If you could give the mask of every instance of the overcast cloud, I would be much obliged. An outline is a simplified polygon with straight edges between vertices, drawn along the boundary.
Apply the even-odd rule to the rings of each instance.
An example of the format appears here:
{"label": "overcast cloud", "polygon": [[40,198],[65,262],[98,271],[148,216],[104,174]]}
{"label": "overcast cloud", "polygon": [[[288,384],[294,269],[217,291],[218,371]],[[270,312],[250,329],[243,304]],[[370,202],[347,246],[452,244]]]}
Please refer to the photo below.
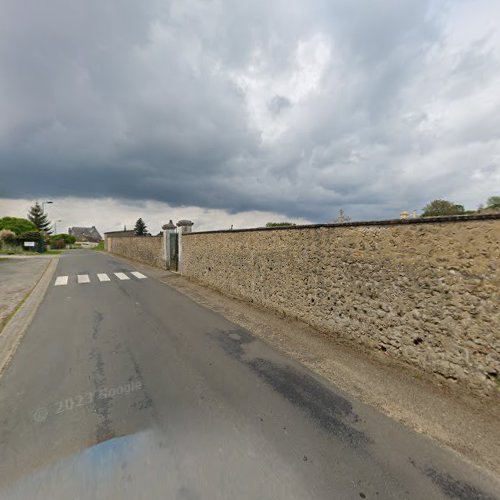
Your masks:
{"label": "overcast cloud", "polygon": [[[497,0],[253,0],[49,0],[0,0],[0,198],[11,208],[34,198],[79,199],[78,206],[85,211],[85,198],[103,208],[94,218],[109,229],[123,222],[128,216],[112,222],[102,211],[120,206],[135,216],[132,206],[173,211],[190,206],[193,214],[208,214],[226,226],[232,214],[266,214],[322,222],[332,220],[340,207],[356,219],[397,217],[401,210],[421,209],[430,199],[445,197],[474,209],[490,195],[500,194],[500,4]],[[73,222],[83,219],[82,213],[74,214]]]}

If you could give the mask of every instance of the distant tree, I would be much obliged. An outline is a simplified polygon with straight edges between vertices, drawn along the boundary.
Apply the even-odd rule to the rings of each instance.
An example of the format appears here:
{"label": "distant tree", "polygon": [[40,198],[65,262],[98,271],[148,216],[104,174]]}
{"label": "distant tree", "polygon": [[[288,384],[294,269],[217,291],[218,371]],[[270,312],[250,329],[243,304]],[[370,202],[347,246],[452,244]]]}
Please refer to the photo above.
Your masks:
{"label": "distant tree", "polygon": [[136,236],[143,236],[147,234],[147,228],[145,222],[141,219],[143,218],[139,218],[136,222],[134,229],[134,232]]}
{"label": "distant tree", "polygon": [[51,224],[47,216],[44,212],[43,209],[37,201],[34,206],[31,207],[28,214],[28,218],[36,227],[39,231],[43,231],[50,235],[52,229],[50,228]]}
{"label": "distant tree", "polygon": [[463,205],[458,205],[452,202],[445,200],[434,200],[425,206],[423,210],[422,216],[425,217],[442,216],[459,215],[463,215],[465,211]]}
{"label": "distant tree", "polygon": [[4,217],[0,219],[0,230],[3,229],[10,230],[19,235],[24,232],[36,230],[36,226],[32,222],[28,220],[23,218],[11,217]]}
{"label": "distant tree", "polygon": [[341,207],[339,210],[339,215],[336,221],[338,223],[343,223],[350,222],[351,220],[351,218],[345,214],[343,209]]}
{"label": "distant tree", "polygon": [[500,209],[500,196],[492,196],[488,198],[487,203],[487,208],[496,208]]}
{"label": "distant tree", "polygon": [[270,228],[275,227],[279,227],[294,226],[297,224],[290,222],[267,222],[265,227]]}

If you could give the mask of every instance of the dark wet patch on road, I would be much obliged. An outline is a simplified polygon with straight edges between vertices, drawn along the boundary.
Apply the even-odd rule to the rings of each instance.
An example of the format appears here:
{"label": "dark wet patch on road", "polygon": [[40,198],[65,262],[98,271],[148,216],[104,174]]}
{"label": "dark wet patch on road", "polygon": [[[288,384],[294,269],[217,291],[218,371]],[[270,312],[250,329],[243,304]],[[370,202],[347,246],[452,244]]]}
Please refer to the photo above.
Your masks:
{"label": "dark wet patch on road", "polygon": [[242,360],[245,354],[244,346],[253,342],[256,340],[251,334],[243,330],[237,329],[233,331],[223,331],[217,330],[210,335],[217,340],[217,341],[226,352],[239,359]]}
{"label": "dark wet patch on road", "polygon": [[412,457],[409,460],[410,464],[426,476],[440,489],[444,496],[455,499],[464,500],[495,500],[495,497],[493,497],[484,493],[475,487],[465,482],[456,479],[448,473],[443,473],[430,466],[419,466]]}
{"label": "dark wet patch on road", "polygon": [[254,371],[260,378],[291,403],[306,413],[313,419],[325,430],[352,446],[357,447],[364,445],[372,441],[361,431],[354,428],[353,424],[359,421],[359,417],[353,410],[351,403],[341,396],[334,393],[309,374],[292,366],[259,357],[248,356],[245,347],[256,340],[250,333],[240,329],[232,331],[215,331],[210,335],[218,341],[223,350],[243,363]]}
{"label": "dark wet patch on road", "polygon": [[441,491],[446,497],[462,500],[495,500],[495,498],[485,494],[473,486],[465,482],[457,480],[448,474],[440,472],[431,467],[427,467],[423,469],[423,473],[432,480],[432,481]]}
{"label": "dark wet patch on road", "polygon": [[366,444],[369,440],[365,434],[355,428],[344,420],[357,421],[357,415],[353,413],[351,404],[345,399],[331,392],[322,386],[312,377],[304,373],[300,373],[291,367],[278,365],[262,358],[258,358],[247,363],[256,373],[279,393],[295,406],[299,407],[320,424],[323,429],[356,447]]}

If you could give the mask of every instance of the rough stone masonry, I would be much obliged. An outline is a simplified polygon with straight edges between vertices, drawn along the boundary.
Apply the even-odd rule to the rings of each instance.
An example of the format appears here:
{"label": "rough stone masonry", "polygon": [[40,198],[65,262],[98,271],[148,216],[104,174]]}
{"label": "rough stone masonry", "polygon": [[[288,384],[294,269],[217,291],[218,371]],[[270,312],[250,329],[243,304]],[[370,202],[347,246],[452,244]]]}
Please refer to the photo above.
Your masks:
{"label": "rough stone masonry", "polygon": [[163,238],[160,236],[130,236],[123,232],[117,232],[113,233],[105,233],[105,247],[107,251],[133,260],[142,262],[155,267],[164,268],[165,264],[163,253]]}
{"label": "rough stone masonry", "polygon": [[378,223],[308,226],[289,228],[194,233],[183,236],[183,274],[203,284],[301,320],[320,330],[370,348],[384,350],[389,354],[435,375],[466,386],[476,394],[490,396],[498,395],[500,372],[500,215],[428,220],[424,223],[387,221]]}

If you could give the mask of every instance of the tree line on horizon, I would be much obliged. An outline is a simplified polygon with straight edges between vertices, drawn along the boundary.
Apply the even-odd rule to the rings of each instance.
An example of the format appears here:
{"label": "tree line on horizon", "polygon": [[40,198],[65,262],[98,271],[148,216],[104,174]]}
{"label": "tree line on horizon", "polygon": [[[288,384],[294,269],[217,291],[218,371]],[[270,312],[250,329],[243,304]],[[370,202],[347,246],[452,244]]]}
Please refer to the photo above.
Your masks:
{"label": "tree line on horizon", "polygon": [[[488,213],[497,211],[500,211],[500,196],[490,196],[485,205],[481,204],[477,210],[465,210],[464,206],[444,199],[437,199],[430,202],[423,208],[421,217],[454,216],[455,215],[470,215],[482,213]],[[332,223],[347,223],[351,221],[351,217],[345,214],[344,210],[340,208],[338,217]],[[295,226],[296,224],[292,222],[268,222],[265,226],[266,228]]]}
{"label": "tree line on horizon", "polygon": [[487,213],[493,211],[500,210],[500,196],[490,196],[486,202],[486,205],[480,205],[477,210],[465,210],[464,206],[447,200],[440,199],[434,200],[426,205],[423,210],[422,217],[446,216],[457,215],[470,215],[480,213]]}

